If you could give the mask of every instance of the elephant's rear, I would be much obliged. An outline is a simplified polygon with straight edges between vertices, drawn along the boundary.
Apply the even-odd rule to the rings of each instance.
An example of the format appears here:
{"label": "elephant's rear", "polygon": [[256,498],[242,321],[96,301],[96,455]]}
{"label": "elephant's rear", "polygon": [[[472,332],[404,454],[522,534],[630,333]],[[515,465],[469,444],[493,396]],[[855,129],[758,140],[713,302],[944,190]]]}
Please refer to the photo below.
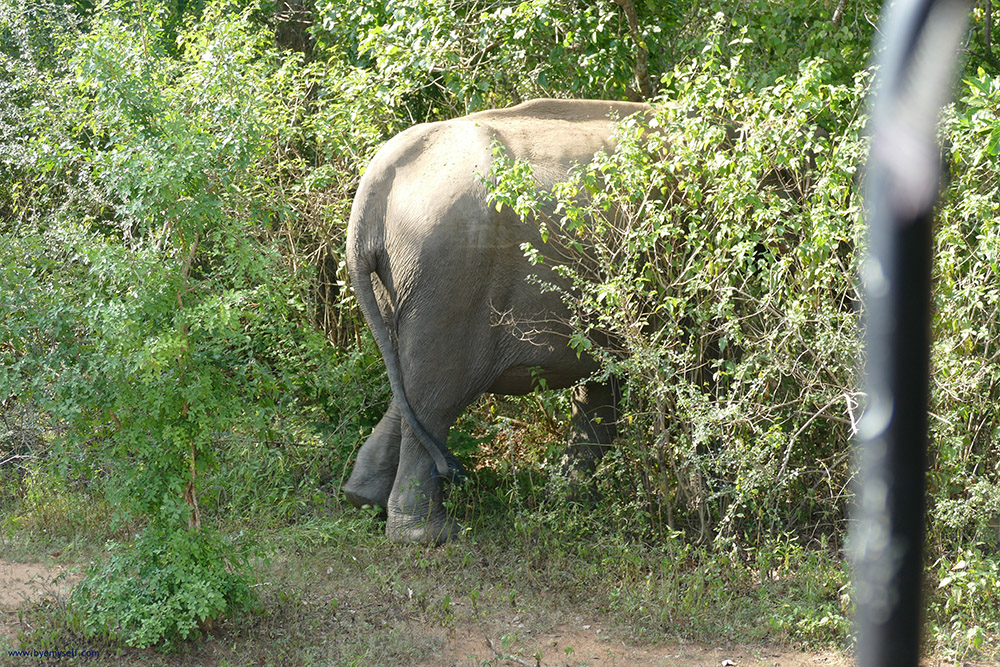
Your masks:
{"label": "elephant's rear", "polygon": [[[348,229],[347,260],[352,279],[364,313],[384,355],[396,353],[408,394],[426,396],[425,401],[455,403],[439,409],[459,411],[482,392],[525,393],[540,376],[552,386],[569,386],[588,373],[566,344],[565,309],[556,292],[541,293],[531,275],[556,284],[561,280],[548,265],[534,266],[524,257],[523,243],[542,246],[536,223],[522,221],[507,207],[498,210],[490,199],[494,147],[501,146],[509,158],[531,164],[537,184],[544,189],[566,178],[573,165],[588,163],[597,151],[614,149],[613,120],[648,108],[640,104],[592,101],[540,100],[507,109],[483,112],[455,120],[416,126],[394,137],[378,152],[361,182]],[[373,272],[385,288],[380,304],[370,283]],[[441,377],[446,376],[454,392],[440,390]],[[549,374],[539,376],[534,367],[551,366]],[[388,350],[388,341],[395,341],[395,350]]]}
{"label": "elephant's rear", "polygon": [[388,536],[400,541],[441,542],[458,530],[443,510],[440,479],[453,469],[444,444],[451,424],[478,395],[487,391],[518,393],[530,391],[537,376],[546,379],[550,386],[568,386],[593,372],[593,360],[579,358],[567,345],[566,310],[556,292],[542,293],[530,274],[555,283],[560,279],[549,265],[534,266],[524,257],[523,243],[542,244],[536,223],[519,219],[509,207],[496,208],[489,195],[494,145],[500,144],[510,158],[528,162],[543,189],[565,178],[573,163],[587,164],[598,150],[614,148],[609,113],[623,117],[644,107],[619,103],[544,100],[507,109],[411,128],[389,141],[374,158],[359,185],[348,228],[347,265],[360,307],[385,360],[394,400],[382,422],[362,448],[346,490],[349,498],[386,504]]}
{"label": "elephant's rear", "polygon": [[[414,241],[420,232],[411,227],[420,217],[420,206],[407,206],[406,196],[417,187],[410,164],[422,154],[427,126],[418,126],[398,135],[379,151],[361,180],[353,205],[347,232],[346,262],[353,288],[361,310],[384,359],[393,395],[403,417],[433,460],[438,473],[447,479],[462,473],[456,459],[449,460],[443,438],[430,433],[427,426],[431,421],[425,411],[418,415],[409,399],[411,395],[421,396],[422,387],[413,380],[412,360],[406,354],[406,340],[401,350],[399,326],[401,313],[405,312],[419,286],[414,284],[415,273],[409,260],[414,254]],[[434,191],[433,184],[423,191]]]}

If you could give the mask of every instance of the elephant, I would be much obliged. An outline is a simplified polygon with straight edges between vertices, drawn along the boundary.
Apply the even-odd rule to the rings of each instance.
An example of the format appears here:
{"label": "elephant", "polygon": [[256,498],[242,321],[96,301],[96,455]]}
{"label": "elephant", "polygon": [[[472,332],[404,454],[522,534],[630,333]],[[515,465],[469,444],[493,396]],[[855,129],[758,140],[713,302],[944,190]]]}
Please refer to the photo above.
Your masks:
{"label": "elephant", "polygon": [[489,184],[498,144],[507,157],[530,164],[539,187],[548,188],[565,179],[574,165],[589,163],[597,152],[615,150],[614,121],[649,110],[646,104],[614,101],[538,99],[504,109],[484,111],[450,120],[420,124],[399,133],[378,150],[359,183],[348,224],[346,261],[352,288],[386,366],[393,397],[387,411],[361,447],[344,492],[351,505],[385,508],[387,538],[397,542],[441,544],[461,530],[442,504],[442,483],[465,473],[445,444],[450,427],[468,406],[485,393],[516,395],[530,393],[542,382],[549,388],[573,388],[569,453],[591,470],[615,436],[616,393],[612,384],[587,381],[598,368],[597,361],[569,346],[568,309],[558,294],[539,285],[564,281],[548,263],[534,264],[526,258],[523,244],[543,245],[537,220],[523,220],[510,208],[491,201]]}

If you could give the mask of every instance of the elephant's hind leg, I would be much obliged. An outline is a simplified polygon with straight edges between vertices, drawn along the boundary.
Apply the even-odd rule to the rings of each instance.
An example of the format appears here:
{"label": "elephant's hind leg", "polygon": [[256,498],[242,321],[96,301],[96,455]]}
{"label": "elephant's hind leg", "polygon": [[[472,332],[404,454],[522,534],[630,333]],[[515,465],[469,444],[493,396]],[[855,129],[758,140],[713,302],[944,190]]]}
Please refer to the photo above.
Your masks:
{"label": "elephant's hind leg", "polygon": [[355,507],[367,505],[383,508],[387,507],[389,499],[397,473],[399,458],[401,434],[401,413],[394,399],[387,411],[359,451],[351,476],[343,488],[348,501]]}
{"label": "elephant's hind leg", "polygon": [[592,502],[597,498],[591,483],[591,478],[617,434],[617,408],[620,397],[616,381],[612,379],[607,383],[588,382],[584,385],[574,388],[571,401],[572,409],[569,442],[563,459],[562,472],[569,479],[571,497],[579,501]]}
{"label": "elephant's hind leg", "polygon": [[[390,540],[397,542],[428,544],[440,544],[446,542],[459,532],[460,526],[454,519],[448,516],[443,504],[442,479],[435,470],[433,461],[408,424],[403,421],[398,472],[388,504],[386,532]],[[443,442],[447,439],[448,427],[428,425],[429,431]]]}

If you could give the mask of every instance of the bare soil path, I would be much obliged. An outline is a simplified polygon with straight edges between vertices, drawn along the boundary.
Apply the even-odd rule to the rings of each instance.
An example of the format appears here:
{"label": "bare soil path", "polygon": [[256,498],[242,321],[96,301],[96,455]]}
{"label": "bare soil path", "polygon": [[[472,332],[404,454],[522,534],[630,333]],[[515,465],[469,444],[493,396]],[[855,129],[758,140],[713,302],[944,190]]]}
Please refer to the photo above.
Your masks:
{"label": "bare soil path", "polygon": [[598,624],[574,624],[557,627],[546,633],[526,633],[506,647],[498,646],[483,635],[463,629],[455,630],[443,636],[442,654],[432,662],[422,663],[419,667],[468,667],[486,665],[517,665],[574,667],[578,666],[625,667],[847,667],[850,663],[843,657],[833,653],[806,652],[778,647],[712,647],[672,642],[654,646],[633,645],[606,637]]}
{"label": "bare soil path", "polygon": [[[777,648],[715,648],[691,644],[669,643],[659,646],[638,646],[610,639],[601,624],[582,618],[539,633],[525,626],[517,619],[490,619],[491,630],[508,625],[509,631],[498,641],[480,629],[434,627],[421,623],[409,623],[406,631],[423,637],[440,648],[433,661],[424,662],[414,667],[448,667],[494,665],[570,666],[585,665],[616,667],[717,667],[721,666],[742,667],[847,667],[848,663],[835,654],[802,652]],[[63,600],[81,576],[63,566],[34,563],[16,563],[0,559],[0,637],[15,639],[22,623],[17,610],[47,600]]]}
{"label": "bare soil path", "polygon": [[34,604],[47,599],[64,599],[74,585],[79,579],[81,575],[69,571],[65,566],[34,563],[17,563],[0,559],[0,637],[15,638],[21,625],[18,610],[30,604]]}

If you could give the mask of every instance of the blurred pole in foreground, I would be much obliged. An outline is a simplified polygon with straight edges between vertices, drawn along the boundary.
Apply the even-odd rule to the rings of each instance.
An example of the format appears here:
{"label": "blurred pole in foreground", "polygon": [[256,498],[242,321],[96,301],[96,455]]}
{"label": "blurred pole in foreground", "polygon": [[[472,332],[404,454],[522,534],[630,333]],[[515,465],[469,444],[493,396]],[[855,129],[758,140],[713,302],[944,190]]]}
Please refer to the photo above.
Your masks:
{"label": "blurred pole in foreground", "polygon": [[950,99],[960,43],[972,4],[967,0],[896,0],[885,4],[871,124],[872,131],[865,190],[870,245],[861,276],[866,297],[866,377],[867,405],[858,431],[860,481],[849,541],[855,566],[857,661],[859,667],[918,666],[921,632],[925,473],[929,390],[931,230],[933,208],[938,194],[941,157],[935,134],[940,108]]}

